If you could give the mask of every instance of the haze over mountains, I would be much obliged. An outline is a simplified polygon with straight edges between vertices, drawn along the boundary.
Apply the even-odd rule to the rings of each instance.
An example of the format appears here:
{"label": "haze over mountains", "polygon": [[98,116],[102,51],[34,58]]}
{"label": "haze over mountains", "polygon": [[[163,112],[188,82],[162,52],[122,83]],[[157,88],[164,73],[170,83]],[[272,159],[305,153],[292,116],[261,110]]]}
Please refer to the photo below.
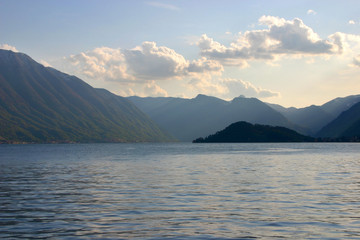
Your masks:
{"label": "haze over mountains", "polygon": [[296,129],[296,126],[288,121],[284,116],[256,98],[247,98],[241,97],[235,98],[231,101],[227,101],[214,97],[200,95],[192,99],[170,98],[149,98],[128,97],[136,106],[147,114],[163,129],[168,132],[181,141],[191,141],[200,136],[206,136],[224,128],[230,124],[241,120],[253,123],[291,127]]}
{"label": "haze over mountains", "polygon": [[193,143],[229,143],[252,142],[331,142],[335,141],[348,142],[360,141],[360,102],[354,105],[349,109],[343,112],[334,120],[323,128],[318,134],[321,137],[315,138],[302,135],[293,130],[284,127],[255,124],[255,125],[247,122],[241,121],[231,124],[224,129],[205,137],[201,137],[193,140]]}
{"label": "haze over mountains", "polygon": [[304,108],[285,108],[280,105],[265,103],[255,98],[249,98],[241,97],[235,98],[231,101],[227,101],[216,98],[203,95],[199,95],[192,99],[174,98],[128,97],[136,106],[150,116],[160,127],[168,132],[181,141],[191,141],[199,137],[204,137],[221,130],[233,123],[240,121],[245,121],[254,124],[259,124],[275,126],[280,126],[292,129],[302,134],[307,135],[321,137],[326,137],[322,132],[318,132],[329,123],[337,118],[341,112],[347,110],[360,101],[360,95],[351,96],[343,98],[338,98],[328,102],[321,106],[311,106]]}
{"label": "haze over mountains", "polygon": [[200,94],[192,99],[176,98],[130,97],[126,98],[115,95],[103,89],[95,89],[75,76],[71,76],[40,64],[24,54],[0,49],[0,142],[35,142],[39,143],[58,142],[126,142],[191,141],[200,137],[205,137],[221,130],[236,122],[243,121],[255,124],[286,127],[302,134],[318,137],[335,138],[347,137],[355,139],[360,136],[360,95],[351,96],[335,99],[321,106],[311,106],[304,108],[285,108],[279,105],[266,103],[254,98],[237,97],[230,101],[226,101],[221,99]]}
{"label": "haze over mountains", "polygon": [[4,50],[0,50],[0,141],[5,142],[118,142],[155,141],[168,141],[173,139],[162,131],[155,123],[126,99],[115,95],[103,89],[95,89],[78,78],[60,72],[37,63],[25,54]]}
{"label": "haze over mountains", "polygon": [[360,140],[360,102],[358,102],[349,109],[343,112],[335,119],[324,127],[318,132],[317,136],[321,137],[330,138],[357,138],[353,140]]}
{"label": "haze over mountains", "polygon": [[322,135],[321,133],[317,133],[325,126],[339,116],[340,113],[347,110],[360,101],[360,95],[355,95],[342,98],[337,98],[326,103],[320,106],[311,105],[311,106],[303,108],[295,108],[293,107],[289,108],[285,108],[279,105],[273,104],[268,105],[272,107],[279,112],[284,115],[287,119],[295,124],[302,126],[304,130],[301,132],[308,135],[317,136]]}

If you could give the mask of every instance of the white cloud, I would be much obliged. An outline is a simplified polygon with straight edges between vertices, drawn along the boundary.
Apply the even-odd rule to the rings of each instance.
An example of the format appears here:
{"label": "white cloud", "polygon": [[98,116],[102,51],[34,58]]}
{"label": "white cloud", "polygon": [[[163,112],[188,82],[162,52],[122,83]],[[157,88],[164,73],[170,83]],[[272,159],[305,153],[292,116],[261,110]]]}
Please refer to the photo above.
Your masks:
{"label": "white cloud", "polygon": [[133,88],[132,84],[126,83],[128,84],[126,84],[116,91],[114,91],[114,93],[120,96],[125,96],[123,97],[129,96],[133,96],[137,95]]}
{"label": "white cloud", "polygon": [[247,67],[248,65],[246,61],[243,59],[248,59],[248,57],[246,53],[241,51],[243,50],[234,44],[233,43],[231,47],[227,47],[215,41],[211,38],[210,38],[205,34],[203,34],[197,44],[200,49],[201,53],[201,55],[205,56],[211,59],[217,60],[226,65],[235,66]]}
{"label": "white cloud", "polygon": [[104,47],[97,48],[91,51],[84,52],[64,58],[54,65],[64,71],[81,77],[87,79],[107,81],[128,82],[143,82],[152,80],[181,79],[185,77],[209,77],[209,75],[220,75],[223,70],[223,66],[217,61],[208,59],[204,57],[191,61],[187,60],[180,54],[174,50],[164,46],[157,46],[155,42],[144,42],[143,44],[132,49],[115,49]]}
{"label": "white cloud", "polygon": [[0,44],[0,49],[6,50],[10,50],[14,52],[18,52],[18,50],[13,46],[6,44]]}
{"label": "white cloud", "polygon": [[[105,47],[101,47],[64,58],[60,64],[50,63],[56,67],[71,74],[77,75],[85,80],[91,80],[91,84],[99,86],[116,86],[120,95],[161,96],[175,95],[181,91],[186,94],[201,93],[230,99],[242,95],[260,98],[280,97],[280,93],[269,89],[265,89],[242,80],[230,78],[223,78],[224,66],[234,66],[247,67],[251,61],[256,60],[264,61],[274,67],[279,59],[292,58],[301,58],[305,56],[308,64],[313,63],[315,59],[326,58],[335,54],[343,54],[338,58],[343,58],[350,62],[356,52],[360,52],[360,36],[337,32],[324,39],[303,23],[300,19],[286,20],[282,18],[270,16],[264,16],[259,19],[260,25],[267,26],[263,29],[247,31],[239,34],[237,40],[226,46],[203,34],[197,44],[201,54],[200,58],[193,60],[189,60],[173,49],[163,46],[159,46],[154,42],[143,42],[140,46],[130,49],[116,49]],[[360,66],[360,56],[353,60],[353,66]],[[225,76],[232,76],[231,72]],[[95,84],[98,80],[102,84]]]}
{"label": "white cloud", "polygon": [[116,81],[123,80],[129,81],[134,78],[128,74],[124,56],[120,49],[115,49],[104,47],[100,47],[88,52],[84,52],[65,58],[60,63],[57,63],[57,67],[69,73],[83,77],[91,79],[101,80],[106,81]]}
{"label": "white cloud", "polygon": [[345,33],[337,32],[333,34],[328,37],[338,46],[338,52],[343,54],[344,55],[350,55],[352,56],[354,52],[356,52],[360,51],[360,35],[347,34]]}
{"label": "white cloud", "polygon": [[228,88],[223,84],[219,82],[212,79],[204,78],[194,78],[189,81],[187,86],[189,89],[198,93],[202,93],[203,94],[216,96],[220,95],[224,95],[228,92]]}
{"label": "white cloud", "polygon": [[315,10],[309,9],[307,12],[308,15],[315,15],[318,13],[314,11]]}
{"label": "white cloud", "polygon": [[168,95],[167,91],[163,89],[154,82],[156,81],[150,81],[146,83],[144,87],[144,92],[145,96],[160,97],[168,97]]}
{"label": "white cloud", "polygon": [[226,65],[237,65],[243,67],[247,66],[249,60],[261,59],[266,60],[271,60],[284,55],[290,56],[323,55],[327,55],[341,53],[339,51],[341,43],[336,39],[329,37],[329,39],[322,39],[309,27],[304,24],[301,19],[296,18],[291,21],[286,20],[282,18],[270,16],[262,16],[259,20],[260,25],[266,25],[268,29],[247,31],[239,36],[236,42],[232,43],[227,47],[209,37],[205,34],[201,37],[197,44],[200,49],[201,55],[211,59],[217,60]]}
{"label": "white cloud", "polygon": [[158,85],[156,81],[155,81],[149,80],[151,81],[137,82],[120,82],[116,84],[116,85],[112,87],[112,90],[115,94],[126,97],[127,96],[132,96],[149,97],[147,96],[156,97],[168,97],[169,95],[167,91]]}
{"label": "white cloud", "polygon": [[166,4],[158,2],[147,2],[148,5],[160,8],[176,11],[179,11],[180,9],[180,8],[174,5],[170,4]]}
{"label": "white cloud", "polygon": [[258,87],[255,86],[249,82],[238,79],[227,78],[222,80],[222,83],[227,87],[228,91],[226,94],[226,97],[231,98],[237,97],[241,95],[243,95],[247,97],[266,98],[275,97],[280,97],[280,93]]}
{"label": "white cloud", "polygon": [[222,65],[217,61],[211,60],[209,60],[204,57],[201,58],[197,60],[194,60],[188,65],[187,70],[190,73],[207,73],[205,72],[216,74],[214,75],[219,75],[224,69]]}
{"label": "white cloud", "polygon": [[232,99],[241,95],[248,97],[265,98],[277,98],[281,96],[279,92],[274,91],[255,86],[251,83],[247,81],[244,81],[240,79],[229,78],[209,79],[204,78],[200,79],[193,78],[188,82],[188,86],[189,90],[208,95],[218,96],[227,99]]}
{"label": "white cloud", "polygon": [[129,72],[135,77],[139,79],[148,79],[152,80],[161,79],[165,79],[178,76],[182,76],[186,73],[186,69],[188,65],[188,61],[181,55],[177,53],[172,49],[162,46],[158,47],[155,42],[144,42],[142,46],[129,50],[124,50],[122,51],[124,55]]}
{"label": "white cloud", "polygon": [[323,40],[309,27],[304,24],[300,19],[296,18],[292,21],[288,21],[274,17],[269,17],[263,16],[260,20],[260,22],[269,26],[269,31],[266,31],[266,38],[262,41],[271,41],[266,47],[276,54],[329,54],[334,53],[333,50],[335,48],[334,44],[327,40]]}
{"label": "white cloud", "polygon": [[350,20],[349,19],[348,24],[353,25],[355,24],[355,21],[354,20]]}
{"label": "white cloud", "polygon": [[[97,48],[90,51],[84,52],[64,58],[61,62],[54,65],[71,74],[77,75],[82,78],[94,81],[103,81],[105,85],[110,84],[117,84],[115,92],[121,95],[127,96],[131,95],[148,96],[169,96],[168,92],[158,84],[160,81],[177,79],[184,82],[178,84],[194,92],[201,93],[229,98],[233,98],[242,94],[246,96],[263,98],[279,96],[279,93],[257,87],[248,82],[232,79],[222,79],[221,76],[224,70],[223,66],[219,61],[202,57],[198,59],[190,61],[185,58],[174,50],[164,46],[159,46],[154,42],[144,42],[143,44],[132,49],[115,49],[104,47]],[[223,49],[223,47],[203,36],[204,40],[203,44],[208,44],[207,48]]]}
{"label": "white cloud", "polygon": [[46,67],[52,67],[49,63],[44,60],[40,60],[39,63]]}

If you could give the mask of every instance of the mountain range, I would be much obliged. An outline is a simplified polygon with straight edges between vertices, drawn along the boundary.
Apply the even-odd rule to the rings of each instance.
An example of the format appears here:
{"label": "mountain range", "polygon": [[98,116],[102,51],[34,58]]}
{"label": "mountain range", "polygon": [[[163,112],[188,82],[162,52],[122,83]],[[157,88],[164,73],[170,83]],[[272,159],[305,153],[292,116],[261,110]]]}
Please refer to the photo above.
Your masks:
{"label": "mountain range", "polygon": [[149,141],[170,141],[175,139],[165,133],[146,115],[127,99],[113,94],[103,89],[95,89],[77,77],[68,75],[51,68],[43,66],[24,54],[0,49],[0,142],[34,142],[38,143],[59,142],[126,142]]}
{"label": "mountain range", "polygon": [[25,54],[0,49],[0,142],[10,143],[25,142],[45,143],[56,142],[133,142],[190,141],[200,137],[204,137],[219,131],[236,122],[245,121],[253,124],[285,127],[296,131],[304,135],[327,138],[340,138],[344,137],[356,140],[360,135],[360,95],[337,98],[320,106],[311,106],[303,108],[285,108],[279,105],[266,103],[254,98],[238,97],[228,101],[213,97],[200,94],[192,99],[165,97],[147,97],[143,98],[134,96],[126,98],[115,95],[104,89],[95,89],[77,77],[68,75],[50,67],[46,67],[38,63]]}
{"label": "mountain range", "polygon": [[303,108],[285,108],[279,105],[273,104],[268,105],[272,107],[279,112],[290,121],[295,124],[299,125],[304,129],[300,131],[304,134],[315,136],[322,136],[322,132],[319,131],[332,121],[336,119],[342,112],[347,110],[360,101],[360,95],[347,96],[349,97],[337,98],[332,100],[320,106],[311,105],[311,106]]}
{"label": "mountain range", "polygon": [[320,130],[317,135],[320,137],[329,138],[349,138],[355,140],[360,140],[360,101],[350,108],[342,113],[335,119]]}
{"label": "mountain range", "polygon": [[263,102],[255,98],[249,98],[241,97],[235,98],[231,101],[227,101],[214,97],[207,96],[199,94],[198,96],[192,99],[174,98],[154,98],[148,97],[144,98],[136,97],[128,97],[138,108],[147,114],[163,129],[168,132],[181,141],[191,141],[196,138],[202,136],[206,136],[226,127],[230,124],[241,120],[253,123],[282,126],[298,129],[299,127],[291,123],[281,114]]}
{"label": "mountain range", "polygon": [[[351,107],[360,101],[360,95],[355,95],[342,98],[337,98],[326,103],[320,106],[313,105],[305,108],[286,108],[279,105],[262,102],[258,99],[254,98],[237,97],[230,101],[226,101],[218,98],[203,95],[199,95],[193,99],[156,97],[158,98],[147,97],[143,98],[134,96],[127,98],[148,115],[163,129],[168,132],[181,141],[191,141],[194,139],[207,136],[224,128],[235,122],[244,121],[254,124],[259,124],[285,127],[296,131],[302,134],[317,137],[330,137],[322,129],[340,117],[342,112],[351,109]],[[331,130],[337,124],[330,125]],[[337,133],[337,138],[341,135]],[[337,121],[339,124],[343,121]]]}

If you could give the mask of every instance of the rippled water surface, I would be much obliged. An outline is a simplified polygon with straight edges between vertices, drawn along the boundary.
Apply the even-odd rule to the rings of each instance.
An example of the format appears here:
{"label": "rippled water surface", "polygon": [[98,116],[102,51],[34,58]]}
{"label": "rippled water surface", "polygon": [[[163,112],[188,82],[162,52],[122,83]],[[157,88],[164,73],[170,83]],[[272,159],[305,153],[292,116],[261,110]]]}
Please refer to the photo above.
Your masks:
{"label": "rippled water surface", "polygon": [[173,144],[88,144],[66,145],[0,145],[0,239],[44,239],[48,238],[63,239],[164,239],[277,239],[281,238],[304,239],[360,239],[360,145],[343,143],[293,144],[198,144],[177,143]]}

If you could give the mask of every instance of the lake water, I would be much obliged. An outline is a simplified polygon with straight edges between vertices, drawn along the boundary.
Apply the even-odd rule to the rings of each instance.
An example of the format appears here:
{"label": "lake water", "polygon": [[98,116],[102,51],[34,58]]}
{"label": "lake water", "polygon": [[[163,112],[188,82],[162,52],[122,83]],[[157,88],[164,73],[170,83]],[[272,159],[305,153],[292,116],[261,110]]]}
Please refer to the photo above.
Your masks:
{"label": "lake water", "polygon": [[6,239],[152,239],[301,239],[360,239],[360,145],[347,143],[217,144],[172,143],[168,144],[87,144],[65,145],[0,145],[0,239]]}

